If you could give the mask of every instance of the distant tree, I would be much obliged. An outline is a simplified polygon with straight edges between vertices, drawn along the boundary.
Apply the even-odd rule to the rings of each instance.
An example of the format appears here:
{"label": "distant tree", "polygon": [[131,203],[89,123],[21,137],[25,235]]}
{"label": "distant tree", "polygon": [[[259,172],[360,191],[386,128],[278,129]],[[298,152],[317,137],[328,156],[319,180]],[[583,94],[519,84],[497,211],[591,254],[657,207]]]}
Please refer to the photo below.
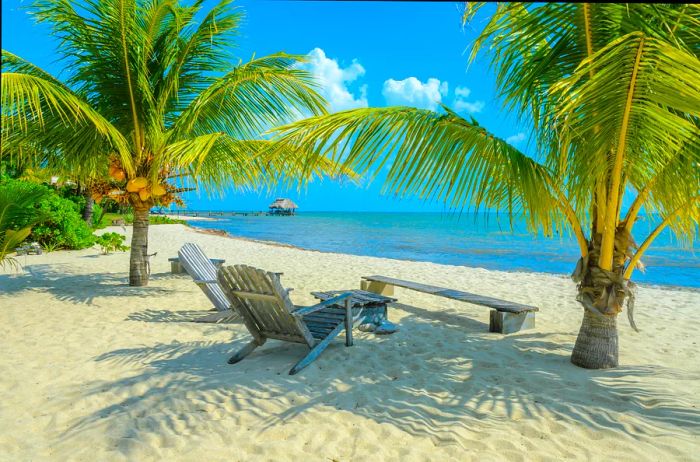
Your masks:
{"label": "distant tree", "polygon": [[[584,308],[582,325],[572,355],[572,363],[587,368],[606,368],[618,365],[617,317],[628,299],[628,314],[632,327],[633,286],[630,279],[646,250],[663,229],[670,228],[682,241],[691,242],[698,233],[700,207],[700,5],[663,4],[498,3],[471,50],[471,60],[487,45],[505,108],[514,111],[533,125],[536,153],[532,158],[480,126],[472,117],[468,121],[445,106],[443,113],[406,107],[366,108],[309,118],[279,129],[280,140],[300,146],[313,145],[318,155],[332,154],[361,174],[372,166],[377,171],[394,156],[385,187],[392,192],[438,198],[457,208],[470,204],[477,210],[485,206],[506,212],[510,216],[523,215],[531,231],[543,230],[547,236],[566,226],[576,237],[581,255],[572,278],[578,283],[578,300]],[[660,223],[638,246],[630,233],[642,210],[659,215]],[[469,24],[483,3],[467,4],[463,20]],[[635,196],[628,210],[622,210],[622,198],[627,190]]]}

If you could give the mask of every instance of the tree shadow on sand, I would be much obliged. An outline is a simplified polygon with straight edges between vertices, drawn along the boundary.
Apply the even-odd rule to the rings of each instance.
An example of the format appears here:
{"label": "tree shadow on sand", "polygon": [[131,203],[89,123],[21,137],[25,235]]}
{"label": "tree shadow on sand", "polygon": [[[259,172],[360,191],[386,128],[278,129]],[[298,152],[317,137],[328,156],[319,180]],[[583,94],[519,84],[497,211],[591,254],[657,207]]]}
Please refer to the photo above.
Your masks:
{"label": "tree shadow on sand", "polygon": [[[127,296],[146,297],[157,297],[173,292],[173,289],[153,286],[139,287],[132,287],[128,285],[128,279],[126,273],[73,273],[73,266],[57,264],[36,264],[25,267],[25,272],[14,275],[0,275],[0,286],[3,292],[10,294],[34,290],[49,292],[59,300],[75,303],[93,304],[95,298],[104,297],[123,297]],[[150,275],[153,281],[166,278],[168,273]]]}
{"label": "tree shadow on sand", "polygon": [[[242,326],[233,327],[234,342],[182,342],[116,350],[97,356],[94,361],[111,366],[145,366],[137,374],[114,381],[98,381],[81,386],[88,399],[94,394],[111,393],[117,402],[74,421],[66,436],[79,438],[82,430],[98,423],[107,425],[110,433],[169,431],[181,434],[213,429],[212,421],[224,417],[229,423],[238,424],[237,410],[245,409],[261,422],[254,429],[261,433],[279,423],[288,422],[312,410],[341,409],[380,423],[390,424],[408,433],[431,438],[437,444],[463,444],[463,435],[476,425],[482,428],[505,421],[543,418],[578,422],[594,431],[618,431],[633,435],[657,436],[672,433],[692,434],[700,430],[700,412],[663,388],[664,379],[688,381],[688,390],[699,377],[690,377],[672,369],[655,366],[624,366],[614,370],[593,371],[577,368],[568,362],[572,345],[553,341],[557,333],[523,333],[506,336],[484,333],[484,325],[460,314],[437,313],[406,305],[394,305],[409,314],[401,319],[401,330],[392,336],[382,337],[358,333],[354,348],[344,348],[341,335],[316,362],[294,377],[286,372],[308,350],[304,347],[272,340],[236,366],[226,364],[227,357],[250,340]],[[461,341],[446,343],[443,339],[456,337]]]}

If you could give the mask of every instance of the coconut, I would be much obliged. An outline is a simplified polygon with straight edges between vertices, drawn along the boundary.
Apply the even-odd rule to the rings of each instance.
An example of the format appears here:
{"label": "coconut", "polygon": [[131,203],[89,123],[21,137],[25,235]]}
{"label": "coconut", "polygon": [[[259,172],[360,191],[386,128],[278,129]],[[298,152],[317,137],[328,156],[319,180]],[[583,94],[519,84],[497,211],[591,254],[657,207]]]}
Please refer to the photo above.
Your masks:
{"label": "coconut", "polygon": [[148,183],[146,179],[142,177],[138,177],[128,181],[126,187],[127,191],[132,192],[137,192],[142,189],[147,187]]}
{"label": "coconut", "polygon": [[151,194],[155,197],[159,197],[165,195],[167,191],[166,192],[166,188],[163,185],[157,184],[151,187]]}
{"label": "coconut", "polygon": [[151,195],[151,192],[146,188],[144,188],[138,191],[139,197],[142,200],[140,201],[145,201],[149,199]]}
{"label": "coconut", "polygon": [[117,181],[123,181],[126,177],[124,170],[117,168],[116,169],[111,172],[110,171],[110,176]]}
{"label": "coconut", "polygon": [[90,195],[94,201],[95,202],[100,202],[103,196],[103,195],[98,193],[94,193]]}
{"label": "coconut", "polygon": [[111,177],[118,168],[116,165],[110,165],[108,171]]}

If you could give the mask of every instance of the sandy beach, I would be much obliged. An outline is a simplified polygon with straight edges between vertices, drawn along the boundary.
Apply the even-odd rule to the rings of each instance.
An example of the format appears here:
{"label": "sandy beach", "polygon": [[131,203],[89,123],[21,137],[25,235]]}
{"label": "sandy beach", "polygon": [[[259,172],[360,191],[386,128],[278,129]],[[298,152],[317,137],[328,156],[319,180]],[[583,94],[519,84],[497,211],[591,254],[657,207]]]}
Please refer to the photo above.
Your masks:
{"label": "sandy beach", "polygon": [[[129,252],[101,256],[96,248],[19,257],[22,273],[0,272],[0,451],[2,461],[136,461],[163,460],[446,461],[554,461],[565,460],[692,461],[700,455],[700,361],[698,357],[699,291],[640,286],[636,304],[637,334],[620,317],[620,367],[613,370],[582,370],[568,362],[583,314],[575,299],[575,286],[566,276],[492,271],[483,269],[316,252],[200,233],[181,225],[151,226],[152,277],[149,288],[127,286]],[[380,274],[450,287],[540,307],[536,328],[505,336],[489,333],[487,308],[397,289],[398,303],[389,307],[389,318],[400,325],[399,333],[381,337],[355,330],[355,345],[347,349],[339,336],[320,358],[295,377],[286,373],[306,351],[304,347],[271,340],[239,364],[227,365],[227,358],[250,339],[243,324],[204,324],[189,322],[212,307],[188,275],[171,275],[168,261],[186,241],[198,243],[210,257],[284,273],[282,280],[296,305],[314,304],[310,291],[358,288],[361,275]],[[121,226],[105,230],[122,232]]]}

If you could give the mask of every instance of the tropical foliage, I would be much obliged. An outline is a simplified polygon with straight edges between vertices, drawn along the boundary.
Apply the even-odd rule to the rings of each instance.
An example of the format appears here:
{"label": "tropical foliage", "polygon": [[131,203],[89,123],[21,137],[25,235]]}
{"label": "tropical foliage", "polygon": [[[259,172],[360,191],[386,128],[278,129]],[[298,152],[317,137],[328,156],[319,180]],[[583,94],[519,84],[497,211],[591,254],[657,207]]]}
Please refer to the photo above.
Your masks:
{"label": "tropical foliage", "polygon": [[46,196],[47,192],[43,190],[31,187],[25,183],[10,184],[4,180],[0,185],[0,267],[17,266],[16,260],[10,256],[20,244],[28,238],[32,230],[32,226],[42,221],[44,215],[37,207],[38,203]]}
{"label": "tropical foliage", "polygon": [[191,185],[212,193],[222,187],[259,187],[281,180],[306,181],[335,167],[329,160],[313,156],[310,164],[303,147],[292,149],[260,137],[271,126],[296,119],[301,114],[323,114],[325,105],[309,73],[297,68],[303,57],[279,53],[233,64],[231,50],[242,15],[228,0],[223,0],[206,12],[199,1],[188,5],[176,0],[36,0],[30,10],[39,22],[49,24],[60,43],[59,52],[67,77],[62,81],[10,52],[2,51],[2,119],[3,155],[70,172],[72,178],[92,179],[90,186],[96,200],[106,197],[134,207],[134,229],[131,246],[130,285],[148,284],[147,247],[148,213],[153,205],[166,205],[179,200],[179,193]]}
{"label": "tropical foliage", "polygon": [[[625,301],[633,301],[634,284],[629,281],[649,246],[662,230],[669,228],[686,243],[697,237],[700,212],[700,7],[696,5],[648,4],[518,3],[498,4],[486,22],[472,21],[484,4],[467,4],[463,20],[473,26],[484,24],[471,50],[471,60],[487,48],[505,107],[533,126],[535,155],[530,156],[489,132],[472,118],[466,119],[444,106],[441,113],[406,107],[358,109],[304,120],[279,129],[278,138],[296,146],[312,146],[318,156],[329,155],[362,173],[391,161],[384,190],[399,194],[417,194],[425,198],[437,198],[455,207],[492,208],[513,216],[523,216],[531,229],[550,235],[565,228],[573,233],[582,254],[572,278],[578,283],[578,300],[584,308],[584,319],[571,359],[577,365],[594,368],[612,367],[618,364],[617,319]],[[660,216],[660,223],[640,244],[634,242],[631,232],[642,211]],[[622,206],[626,194],[632,205],[625,211]],[[632,303],[627,312],[633,326]]]}
{"label": "tropical foliage", "polygon": [[[0,191],[12,195],[25,192],[30,196],[41,197],[34,204],[35,214],[28,213],[21,217],[14,217],[11,228],[16,230],[31,228],[31,232],[26,237],[37,242],[46,249],[54,250],[63,249],[82,249],[94,245],[94,238],[91,227],[82,220],[79,205],[69,199],[60,196],[58,192],[50,187],[21,180],[5,180],[0,185]],[[42,217],[40,224],[36,222],[34,215]]]}

